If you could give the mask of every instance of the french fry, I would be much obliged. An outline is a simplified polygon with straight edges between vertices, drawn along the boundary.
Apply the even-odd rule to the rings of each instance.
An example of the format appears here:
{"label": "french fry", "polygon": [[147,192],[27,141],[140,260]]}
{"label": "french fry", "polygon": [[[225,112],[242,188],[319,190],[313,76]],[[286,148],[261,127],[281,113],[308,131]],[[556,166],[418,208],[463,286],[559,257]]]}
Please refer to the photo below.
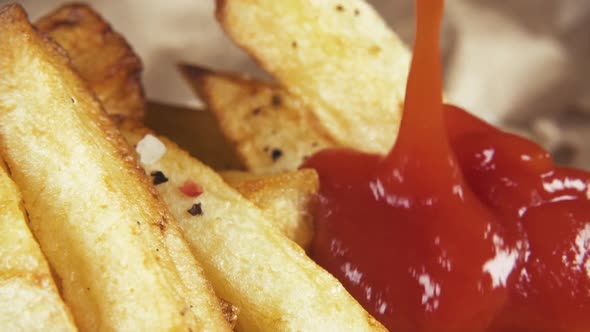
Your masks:
{"label": "french fry", "polygon": [[24,203],[30,217],[30,226],[62,286],[64,299],[71,309],[77,325],[84,331],[108,330],[135,331],[229,331],[230,327],[222,316],[219,302],[179,231],[178,226],[138,165],[124,140],[87,86],[68,65],[68,60],[61,48],[35,31],[28,21],[24,10],[18,5],[9,5],[0,9],[0,151],[12,172],[13,178],[21,190]]}
{"label": "french fry", "polygon": [[217,170],[222,170],[231,169],[238,170],[244,168],[236,155],[233,148],[227,141],[221,132],[219,126],[211,112],[174,106],[153,102],[148,102],[144,121],[147,126],[164,135],[171,139],[184,149],[204,163]]}
{"label": "french fry", "polygon": [[180,70],[193,89],[207,104],[209,109],[215,116],[224,135],[234,146],[237,154],[249,171],[259,174],[274,174],[289,170],[295,170],[307,158],[317,151],[336,144],[319,125],[317,118],[299,99],[278,86],[265,82],[233,74],[215,72],[195,66],[181,65]]}
{"label": "french fry", "polygon": [[[157,137],[166,147],[166,153],[157,162],[150,165],[142,164],[146,173],[162,172],[169,181],[156,187],[179,222],[187,240],[219,295],[238,306],[241,312],[236,328],[240,331],[385,331],[384,327],[371,316],[351,297],[334,277],[320,268],[306,255],[302,249],[281,233],[265,216],[260,209],[226,184],[218,174],[195,159],[166,138]],[[153,134],[148,129],[128,123],[121,130],[131,146],[135,145],[148,134]]]}
{"label": "french fry", "polygon": [[401,117],[406,80],[410,62],[410,53],[399,38],[389,28],[372,7],[362,0],[335,0],[313,1],[291,0],[217,0],[216,15],[226,32],[236,43],[252,56],[292,94],[302,99],[317,116],[329,133],[339,144],[368,152],[385,154],[391,147],[397,134],[392,128],[398,127]]}
{"label": "french fry", "polygon": [[208,164],[221,169],[238,169],[242,166],[228,147],[213,118],[208,112],[201,112],[155,103],[146,103],[140,78],[142,69],[141,61],[124,38],[111,28],[110,24],[86,4],[67,4],[40,19],[36,25],[38,29],[51,37],[67,51],[74,67],[95,93],[107,112],[113,116],[139,119],[145,116],[146,123],[172,137],[196,156]]}
{"label": "french fry", "polygon": [[25,215],[21,205],[20,193],[2,164],[0,168],[0,227],[2,231],[0,235],[0,270],[0,331],[76,331],[69,309],[65,305],[59,294],[51,274],[48,264],[27,225]]}
{"label": "french fry", "polygon": [[140,79],[142,68],[141,61],[124,38],[115,31],[111,27],[102,17],[88,6],[83,4],[67,4],[42,18],[35,24],[37,28],[51,37],[67,51],[72,61],[73,66],[96,94],[109,114],[122,117],[141,118],[144,113],[145,98]]}
{"label": "french fry", "polygon": [[303,169],[292,172],[287,172],[271,176],[263,175],[256,175],[247,172],[227,171],[219,173],[226,182],[241,193],[244,197],[256,204],[263,212],[267,220],[272,220],[282,233],[306,250],[308,250],[313,236],[313,212],[317,199],[316,195],[319,189],[319,178],[314,169]]}

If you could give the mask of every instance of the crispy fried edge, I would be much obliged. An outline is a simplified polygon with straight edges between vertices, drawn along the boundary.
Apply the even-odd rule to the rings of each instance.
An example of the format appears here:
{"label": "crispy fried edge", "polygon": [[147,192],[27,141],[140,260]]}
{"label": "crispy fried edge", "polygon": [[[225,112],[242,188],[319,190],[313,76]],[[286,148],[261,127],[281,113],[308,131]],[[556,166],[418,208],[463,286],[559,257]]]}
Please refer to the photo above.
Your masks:
{"label": "crispy fried edge", "polygon": [[[71,3],[62,6],[38,20],[36,24],[38,30],[48,35],[52,38],[70,54],[73,66],[101,100],[108,114],[113,116],[140,119],[145,115],[145,94],[141,81],[141,75],[143,68],[141,60],[124,37],[114,30],[108,22],[88,5],[80,3]],[[109,69],[105,71],[98,77],[92,77],[84,65],[88,63],[80,63],[77,59],[87,56],[91,56],[99,61],[104,58],[104,52],[111,47],[116,48],[122,51],[122,56],[115,62],[109,65]],[[88,39],[80,40],[79,34],[87,35]],[[110,46],[101,48],[97,43]],[[86,47],[79,48],[80,44]],[[74,42],[76,47],[71,47]]]}
{"label": "crispy fried edge", "polygon": [[[160,199],[157,191],[151,184],[129,148],[124,138],[117,129],[112,120],[108,117],[99,101],[92,93],[88,86],[71,66],[67,53],[56,43],[46,36],[36,31],[34,27],[30,25],[27,15],[21,5],[13,4],[0,8],[0,26],[9,26],[13,31],[5,30],[1,33],[13,33],[19,35],[23,39],[38,47],[40,53],[47,57],[47,61],[62,70],[64,77],[75,85],[73,89],[88,96],[84,96],[91,106],[85,110],[86,114],[97,128],[104,134],[103,138],[113,149],[109,152],[118,157],[125,169],[139,186],[144,188],[154,211],[154,216],[160,217],[159,226],[163,237],[156,236],[156,241],[162,241],[162,245],[167,248],[170,256],[168,262],[176,268],[176,275],[183,285],[179,288],[186,288],[185,291],[191,292],[200,291],[199,295],[204,294],[208,297],[203,303],[209,302],[207,315],[203,315],[202,309],[192,305],[189,310],[194,313],[194,317],[204,326],[216,319],[213,330],[227,331],[229,327],[221,312],[221,302],[214,294],[213,289],[203,275],[201,268],[187,246],[176,222],[170,215],[166,204]],[[174,257],[173,251],[178,251],[187,253],[182,257]],[[174,291],[179,291],[178,286],[172,285]],[[198,286],[188,286],[187,283]],[[195,280],[196,275],[200,281]],[[182,295],[187,296],[188,292]],[[180,311],[181,316],[185,315]]]}
{"label": "crispy fried edge", "polygon": [[[53,278],[48,264],[37,242],[28,227],[20,193],[16,185],[11,179],[3,160],[0,160],[0,190],[1,194],[0,203],[2,210],[1,219],[11,218],[13,222],[2,222],[2,226],[7,226],[13,229],[18,229],[22,236],[19,245],[28,247],[28,252],[20,251],[16,253],[21,259],[27,261],[27,266],[13,266],[8,270],[0,270],[0,288],[9,290],[13,297],[1,301],[0,311],[6,311],[13,313],[15,309],[19,308],[23,310],[19,316],[10,318],[12,327],[25,329],[25,325],[31,329],[34,324],[36,329],[41,330],[77,331],[73,318],[69,309],[63,301]],[[0,329],[7,329],[9,326],[0,326]],[[32,322],[29,317],[36,317]],[[31,298],[23,297],[25,293]],[[2,243],[3,247],[7,243]],[[19,325],[21,321],[24,325]]]}
{"label": "crispy fried edge", "polygon": [[[273,174],[297,169],[305,158],[324,148],[336,146],[335,142],[321,125],[316,116],[295,96],[275,84],[233,73],[216,71],[193,65],[179,64],[179,70],[196,95],[203,99],[207,105],[209,111],[213,113],[224,135],[234,148],[235,152],[249,171],[259,174]],[[282,140],[282,136],[274,136],[274,141],[270,142],[269,139],[264,139],[264,134],[252,129],[250,134],[244,137],[235,133],[231,128],[234,124],[235,119],[231,114],[236,112],[232,106],[240,101],[224,96],[220,89],[215,89],[213,84],[220,81],[233,86],[246,96],[241,101],[246,104],[257,99],[259,95],[266,93],[275,96],[282,96],[283,102],[279,105],[280,111],[276,112],[265,112],[266,120],[274,125],[273,131],[280,133],[294,130],[291,123],[279,121],[279,117],[287,112],[299,120],[298,128],[303,127],[307,129],[306,134],[298,139],[293,139],[289,142]],[[292,162],[277,161],[267,151],[270,146],[278,147],[282,155],[297,156]],[[240,117],[240,128],[251,128],[251,124],[247,120],[241,121],[246,115]],[[309,136],[314,136],[314,142],[308,145],[297,143],[307,140]],[[222,99],[232,103],[232,105],[225,106],[218,103]],[[297,144],[297,152],[290,148],[291,144]],[[302,105],[296,108],[290,104]],[[260,109],[268,105],[260,105]]]}

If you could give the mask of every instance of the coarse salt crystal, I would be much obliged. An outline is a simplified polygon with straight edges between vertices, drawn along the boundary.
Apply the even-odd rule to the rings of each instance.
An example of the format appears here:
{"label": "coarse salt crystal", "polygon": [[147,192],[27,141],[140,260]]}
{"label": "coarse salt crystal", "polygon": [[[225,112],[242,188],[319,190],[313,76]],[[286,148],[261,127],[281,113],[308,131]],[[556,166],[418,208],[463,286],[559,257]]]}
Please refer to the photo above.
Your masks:
{"label": "coarse salt crystal", "polygon": [[160,160],[166,151],[166,147],[159,139],[154,136],[150,134],[146,134],[138,143],[136,147],[136,151],[139,154],[141,163],[148,165],[153,164]]}

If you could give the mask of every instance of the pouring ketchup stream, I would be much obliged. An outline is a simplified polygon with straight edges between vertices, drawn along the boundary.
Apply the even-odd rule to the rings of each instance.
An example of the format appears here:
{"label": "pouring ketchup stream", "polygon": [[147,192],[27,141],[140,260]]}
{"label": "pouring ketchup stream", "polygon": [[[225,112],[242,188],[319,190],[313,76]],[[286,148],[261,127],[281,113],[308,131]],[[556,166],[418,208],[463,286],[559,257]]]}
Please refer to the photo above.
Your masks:
{"label": "pouring ketchup stream", "polygon": [[439,38],[444,0],[416,0],[417,29],[402,121],[396,143],[387,156],[372,155],[348,149],[323,150],[311,158],[302,166],[316,169],[320,178],[319,204],[315,214],[316,228],[311,254],[318,263],[337,277],[354,297],[376,318],[393,331],[590,331],[590,174],[583,171],[555,166],[547,152],[533,142],[498,130],[457,107],[443,104]]}

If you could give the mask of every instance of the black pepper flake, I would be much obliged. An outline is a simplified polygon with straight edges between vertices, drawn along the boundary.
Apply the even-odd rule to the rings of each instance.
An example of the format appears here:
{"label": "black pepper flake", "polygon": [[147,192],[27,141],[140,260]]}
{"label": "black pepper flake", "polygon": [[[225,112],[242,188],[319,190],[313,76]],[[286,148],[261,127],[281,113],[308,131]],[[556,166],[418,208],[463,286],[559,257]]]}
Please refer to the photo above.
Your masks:
{"label": "black pepper flake", "polygon": [[256,116],[260,114],[262,112],[262,108],[260,107],[256,107],[258,108],[254,108],[252,111],[252,115]]}
{"label": "black pepper flake", "polygon": [[339,4],[339,5],[336,6],[336,10],[339,11],[344,11],[344,7],[343,6]]}
{"label": "black pepper flake", "polygon": [[293,48],[297,48],[298,44],[297,41],[292,41],[291,45]]}
{"label": "black pepper flake", "polygon": [[158,221],[157,225],[159,228],[161,232],[167,231],[166,230],[166,226],[163,221]]}
{"label": "black pepper flake", "polygon": [[315,148],[316,147],[319,145],[318,142],[313,142],[311,146]]}
{"label": "black pepper flake", "polygon": [[76,100],[72,97],[71,96],[71,101],[74,105],[76,102]]}
{"label": "black pepper flake", "polygon": [[269,151],[269,147],[267,146],[265,146],[264,149],[265,152],[268,152]]}
{"label": "black pepper flake", "polygon": [[202,215],[203,213],[201,205],[201,203],[195,203],[197,204],[193,204],[192,206],[187,212],[193,216]]}
{"label": "black pepper flake", "polygon": [[142,224],[138,221],[136,221],[137,223],[137,225],[141,225]]}
{"label": "black pepper flake", "polygon": [[282,104],[282,100],[281,96],[277,94],[273,94],[271,101],[271,103],[273,107],[277,107],[281,105]]}
{"label": "black pepper flake", "polygon": [[271,153],[271,157],[273,161],[275,161],[279,159],[283,154],[283,153],[280,149],[274,148]]}
{"label": "black pepper flake", "polygon": [[360,10],[359,9],[355,9],[354,11],[354,15],[357,16],[361,15],[360,14]]}
{"label": "black pepper flake", "polygon": [[154,171],[149,174],[153,177],[153,183],[154,185],[158,185],[164,183],[168,181],[168,179],[164,174],[163,172],[159,171]]}

